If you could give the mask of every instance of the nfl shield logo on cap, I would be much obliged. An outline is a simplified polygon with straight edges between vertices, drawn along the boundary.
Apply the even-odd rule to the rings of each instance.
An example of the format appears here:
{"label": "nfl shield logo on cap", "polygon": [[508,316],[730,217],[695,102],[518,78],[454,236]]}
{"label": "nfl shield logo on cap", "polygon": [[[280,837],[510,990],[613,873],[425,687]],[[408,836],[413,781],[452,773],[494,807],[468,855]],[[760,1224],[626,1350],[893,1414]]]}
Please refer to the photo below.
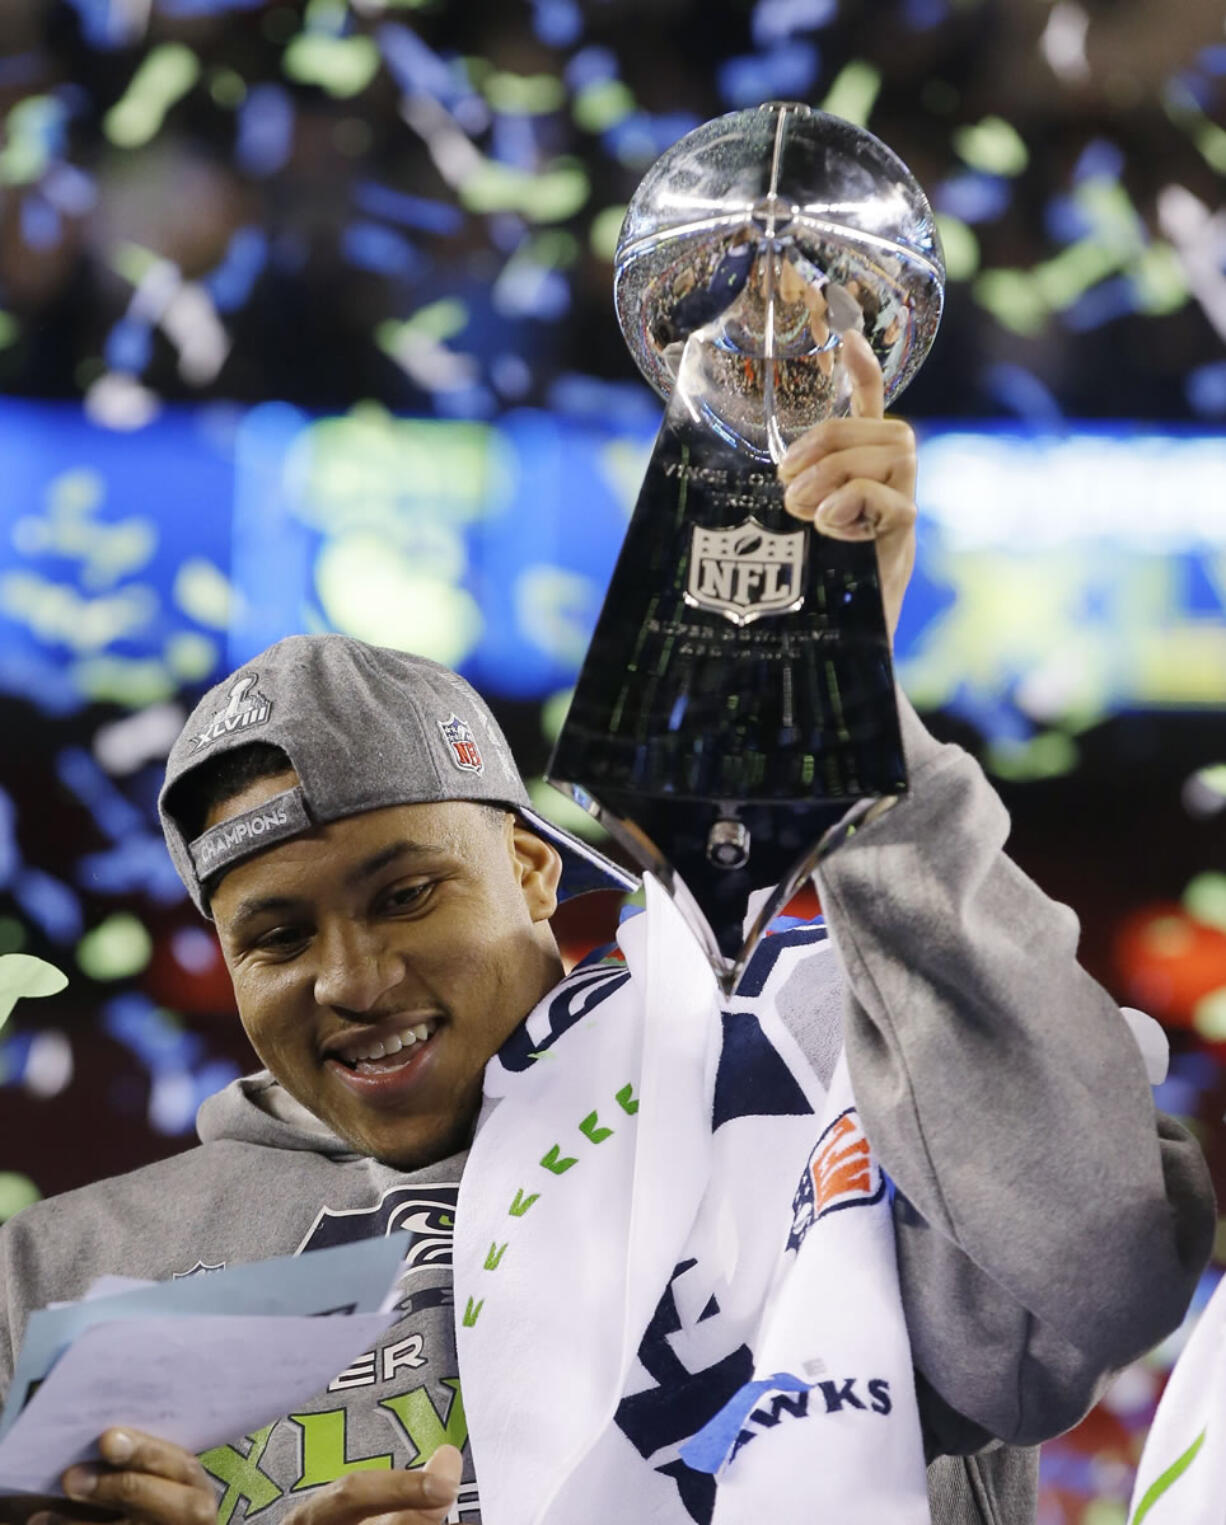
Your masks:
{"label": "nfl shield logo on cap", "polygon": [[453,712],[447,721],[438,721],[440,730],[448,744],[452,760],[455,766],[461,770],[481,774],[484,766],[473,732],[467,724]]}

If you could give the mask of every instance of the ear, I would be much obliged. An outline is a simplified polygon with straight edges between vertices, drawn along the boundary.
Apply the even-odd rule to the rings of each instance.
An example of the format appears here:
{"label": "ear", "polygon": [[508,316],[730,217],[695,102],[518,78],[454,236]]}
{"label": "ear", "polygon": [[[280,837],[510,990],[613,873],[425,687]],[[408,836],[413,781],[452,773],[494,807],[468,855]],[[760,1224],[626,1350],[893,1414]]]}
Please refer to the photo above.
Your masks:
{"label": "ear", "polygon": [[533,922],[547,922],[558,908],[558,887],[562,870],[562,860],[557,850],[548,842],[512,819],[512,849],[520,883],[520,887]]}

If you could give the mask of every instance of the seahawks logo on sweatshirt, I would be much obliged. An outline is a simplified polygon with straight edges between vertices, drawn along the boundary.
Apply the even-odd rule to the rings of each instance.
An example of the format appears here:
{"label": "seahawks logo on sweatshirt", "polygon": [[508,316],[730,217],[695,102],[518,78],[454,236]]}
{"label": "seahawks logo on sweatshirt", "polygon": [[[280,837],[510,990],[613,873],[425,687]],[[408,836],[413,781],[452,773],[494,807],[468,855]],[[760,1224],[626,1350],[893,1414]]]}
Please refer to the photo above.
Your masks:
{"label": "seahawks logo on sweatshirt", "polygon": [[452,1240],[459,1187],[457,1183],[403,1185],[387,1189],[373,1207],[341,1210],[323,1207],[296,1252],[303,1253],[409,1230],[414,1236],[405,1263],[406,1271],[430,1267],[450,1268],[452,1263]]}

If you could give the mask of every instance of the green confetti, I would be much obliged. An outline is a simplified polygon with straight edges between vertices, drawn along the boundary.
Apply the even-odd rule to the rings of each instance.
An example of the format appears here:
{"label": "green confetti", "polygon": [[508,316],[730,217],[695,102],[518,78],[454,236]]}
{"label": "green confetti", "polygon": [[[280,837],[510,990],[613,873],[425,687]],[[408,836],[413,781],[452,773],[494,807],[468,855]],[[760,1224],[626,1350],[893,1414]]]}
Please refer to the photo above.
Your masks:
{"label": "green confetti", "polygon": [[16,1172],[2,1171],[0,1175],[0,1222],[6,1221],[27,1207],[40,1200],[42,1195],[41,1191],[29,1177]]}
{"label": "green confetti", "polygon": [[1000,116],[989,115],[977,124],[957,128],[951,138],[956,151],[971,168],[990,174],[1012,177],[1022,173],[1029,161],[1029,154],[1025,142],[1012,124]]}
{"label": "green confetti", "polygon": [[819,109],[862,127],[866,126],[878,96],[882,78],[880,70],[866,60],[853,60],[844,66],[834,81]]}
{"label": "green confetti", "polygon": [[69,675],[73,683],[84,696],[96,702],[109,702],[134,710],[172,698],[179,685],[164,664],[156,660],[103,655],[81,660],[71,665]]}
{"label": "green confetti", "polygon": [[500,212],[519,212],[533,222],[564,221],[582,209],[590,192],[590,181],[585,167],[578,160],[562,159],[537,174],[486,159],[464,178],[458,189],[460,201],[468,210],[482,215]]}
{"label": "green confetti", "polygon": [[1186,275],[1176,250],[1168,243],[1156,243],[1146,247],[1132,266],[1129,273],[1135,289],[1139,308],[1148,315],[1162,315],[1176,312],[1187,303],[1191,294]]}
{"label": "green confetti", "polygon": [[442,344],[456,336],[466,328],[470,315],[467,303],[455,298],[445,298],[423,306],[402,324],[398,326],[401,333],[418,335]]}
{"label": "green confetti", "polygon": [[633,93],[625,83],[619,80],[605,80],[585,86],[575,96],[572,109],[575,122],[582,130],[592,133],[602,133],[623,120],[635,109],[636,102]]}
{"label": "green confetti", "polygon": [[212,673],[218,664],[220,655],[217,644],[210,638],[196,632],[184,631],[171,636],[165,644],[164,655],[166,664],[172,674],[182,683],[194,683],[202,681]]}
{"label": "green confetti", "polygon": [[384,537],[359,532],[327,544],[317,558],[315,573],[316,588],[323,612],[333,628],[373,644],[413,651],[453,668],[459,665],[474,651],[484,627],[480,606],[467,590],[453,582],[423,573],[418,560],[389,547]]}
{"label": "green confetti", "polygon": [[57,994],[67,986],[67,977],[52,965],[43,960],[27,954],[12,952],[0,956],[0,1027],[7,1021],[17,1001],[22,999],[41,998]]}
{"label": "green confetti", "polygon": [[1030,781],[1062,776],[1074,770],[1078,762],[1078,750],[1073,740],[1061,732],[1046,732],[1023,742],[995,742],[988,748],[988,768],[998,777],[1014,781]]}
{"label": "green confetti", "polygon": [[299,83],[319,86],[337,100],[351,98],[366,90],[380,66],[380,56],[375,40],[363,35],[338,37],[315,33],[301,33],[290,42],[283,56],[283,69],[288,77]]}
{"label": "green confetti", "polygon": [[482,91],[490,105],[497,111],[507,114],[528,115],[543,115],[560,109],[565,99],[565,88],[561,79],[551,74],[522,75],[500,70],[487,75],[482,84]]}
{"label": "green confetti", "polygon": [[550,745],[556,742],[569,710],[575,692],[574,688],[567,688],[552,695],[543,703],[541,711],[541,733]]}
{"label": "green confetti", "polygon": [[224,109],[235,109],[243,103],[248,93],[246,82],[235,70],[228,68],[218,68],[209,77],[209,92],[214,102]]}
{"label": "green confetti", "polygon": [[593,252],[601,259],[612,261],[615,253],[626,211],[626,205],[617,205],[601,210],[593,219],[590,232],[590,245]]}
{"label": "green confetti", "polygon": [[1049,315],[1049,308],[1032,273],[1018,268],[983,271],[974,282],[973,291],[975,300],[1003,326],[1023,336],[1032,336],[1043,330]]}
{"label": "green confetti", "polygon": [[18,102],[9,112],[4,123],[4,146],[0,153],[0,183],[15,186],[35,184],[41,179],[51,163],[49,144],[53,137],[48,128],[59,118],[61,107],[50,95],[38,95]]}
{"label": "green confetti", "polygon": [[202,556],[187,559],[179,568],[175,578],[173,594],[176,603],[181,610],[198,623],[223,631],[228,629],[233,619],[236,595],[228,577],[213,563]]}
{"label": "green confetti", "polygon": [[18,320],[10,313],[0,310],[0,351],[11,347],[20,337],[21,329]]}
{"label": "green confetti", "polygon": [[141,972],[147,965],[152,955],[152,940],[144,925],[129,913],[115,913],[84,935],[77,947],[76,954],[78,965],[87,977],[100,981],[112,981],[128,978]]}
{"label": "green confetti", "polygon": [[1186,888],[1182,900],[1184,907],[1190,916],[1203,924],[1226,932],[1226,874],[1207,871],[1196,876]]}
{"label": "green confetti", "polygon": [[1212,1042],[1226,1042],[1226,986],[1200,999],[1193,1008],[1192,1017],[1193,1027],[1200,1037]]}
{"label": "green confetti", "polygon": [[978,271],[980,263],[980,249],[978,240],[972,228],[962,220],[946,214],[937,214],[935,219],[943,248],[948,279],[952,281],[969,281]]}
{"label": "green confetti", "polygon": [[108,596],[84,599],[71,585],[57,583],[32,572],[14,572],[0,578],[0,609],[47,643],[60,643],[79,653],[94,652],[144,629],[156,615],[159,601],[153,589],[139,585],[130,586]]}
{"label": "green confetti", "polygon": [[164,43],[155,47],[142,61],[123,96],[104,116],[102,126],[107,137],[118,147],[132,149],[150,142],[158,133],[170,108],[194,86],[200,76],[200,63],[194,52],[183,43]]}
{"label": "green confetti", "polygon": [[533,805],[541,815],[560,827],[588,841],[599,842],[608,840],[608,834],[596,819],[541,777],[527,780],[528,792]]}

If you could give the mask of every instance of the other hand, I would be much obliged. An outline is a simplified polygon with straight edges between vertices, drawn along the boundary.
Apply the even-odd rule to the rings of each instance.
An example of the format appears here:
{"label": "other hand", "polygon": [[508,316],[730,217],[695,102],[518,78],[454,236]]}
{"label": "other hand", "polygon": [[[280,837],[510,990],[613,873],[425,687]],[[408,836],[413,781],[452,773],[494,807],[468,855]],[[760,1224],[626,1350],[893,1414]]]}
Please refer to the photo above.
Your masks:
{"label": "other hand", "polygon": [[422,1470],[357,1471],[323,1488],[285,1515],[282,1525],[357,1525],[380,1516],[380,1525],[442,1525],[456,1496],[462,1472],[461,1451],[450,1445],[439,1446]]}
{"label": "other hand", "polygon": [[[69,1499],[94,1506],[141,1525],[216,1525],[217,1498],[213,1485],[196,1457],[181,1447],[125,1426],[106,1429],[98,1441],[102,1462],[74,1465],[65,1472],[60,1482]],[[74,1518],[70,1504],[62,1512],[66,1518]]]}
{"label": "other hand", "polygon": [[843,334],[842,352],[852,386],[851,417],[826,420],[810,428],[791,445],[777,471],[785,487],[785,508],[797,518],[812,522],[816,531],[844,541],[875,539],[886,620],[892,642],[915,557],[915,521],[916,449],[913,431],[904,421],[884,418],[884,380],[871,346],[857,331]]}

